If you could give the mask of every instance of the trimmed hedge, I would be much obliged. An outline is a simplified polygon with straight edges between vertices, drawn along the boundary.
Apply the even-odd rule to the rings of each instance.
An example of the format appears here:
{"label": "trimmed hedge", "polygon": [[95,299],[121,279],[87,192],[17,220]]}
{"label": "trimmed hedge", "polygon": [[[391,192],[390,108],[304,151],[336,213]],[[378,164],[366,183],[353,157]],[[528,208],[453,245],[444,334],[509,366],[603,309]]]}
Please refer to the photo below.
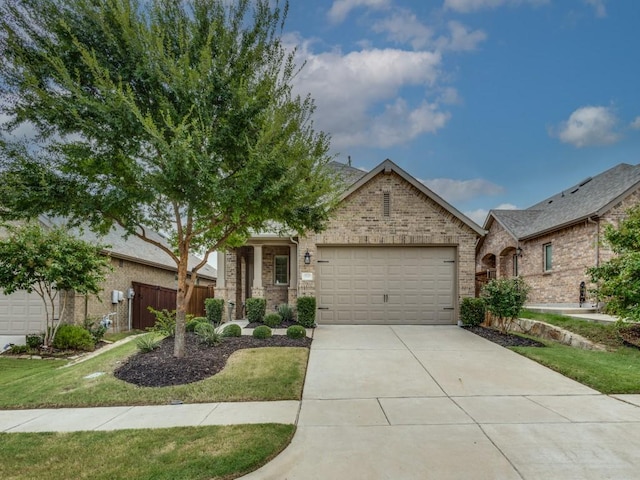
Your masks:
{"label": "trimmed hedge", "polygon": [[262,322],[265,316],[266,310],[266,298],[258,298],[250,297],[252,298],[247,298],[245,303],[247,320],[251,323],[258,322]]}
{"label": "trimmed hedge", "polygon": [[272,335],[272,331],[269,327],[265,325],[262,325],[255,328],[252,334],[254,338],[263,339],[270,338]]}
{"label": "trimmed hedge", "polygon": [[315,297],[304,296],[297,299],[297,305],[298,323],[306,328],[310,328],[315,326],[316,305],[316,301]]}
{"label": "trimmed hedge", "polygon": [[485,318],[485,301],[481,298],[467,297],[469,298],[463,298],[460,307],[460,319],[465,326],[475,326],[481,324]]}
{"label": "trimmed hedge", "polygon": [[214,298],[206,298],[205,301],[205,307],[206,317],[209,322],[214,325],[219,325],[222,321],[223,312],[224,308],[224,299]]}
{"label": "trimmed hedge", "polygon": [[237,324],[230,324],[226,326],[225,326],[222,332],[222,336],[225,337],[239,337],[242,335],[242,331],[241,327]]}
{"label": "trimmed hedge", "polygon": [[66,350],[70,349],[75,350],[92,351],[95,349],[95,345],[93,337],[87,330],[80,326],[67,324],[61,324],[53,340],[52,346],[57,349]]}
{"label": "trimmed hedge", "polygon": [[287,337],[291,338],[292,339],[304,338],[306,335],[306,329],[301,325],[292,325],[287,329],[286,333]]}
{"label": "trimmed hedge", "polygon": [[276,327],[282,323],[282,317],[277,313],[268,313],[264,318],[264,324],[272,328]]}

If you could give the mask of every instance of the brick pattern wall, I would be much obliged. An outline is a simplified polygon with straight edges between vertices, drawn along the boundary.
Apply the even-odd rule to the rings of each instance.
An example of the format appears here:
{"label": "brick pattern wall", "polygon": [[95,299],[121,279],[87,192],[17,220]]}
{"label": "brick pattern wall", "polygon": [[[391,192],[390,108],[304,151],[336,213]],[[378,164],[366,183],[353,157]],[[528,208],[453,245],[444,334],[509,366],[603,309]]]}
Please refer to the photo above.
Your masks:
{"label": "brick pattern wall", "polygon": [[[613,207],[595,222],[585,221],[533,239],[519,243],[523,253],[518,262],[520,276],[532,287],[527,303],[568,303],[577,304],[579,300],[579,285],[583,280],[587,286],[587,303],[594,303],[595,299],[588,292],[596,286],[590,282],[586,269],[608,260],[613,256],[612,252],[603,242],[605,227],[610,224],[616,227],[625,216],[628,209],[640,203],[640,190],[637,190]],[[498,277],[512,277],[512,265],[505,263],[511,261],[512,255],[501,256],[505,253],[511,253],[518,244],[495,220],[476,255],[476,272],[486,271],[488,257],[495,254]],[[552,244],[552,269],[548,272],[544,271],[544,244]]]}
{"label": "brick pattern wall", "polygon": [[282,246],[265,246],[263,249],[263,258],[262,281],[264,292],[264,296],[267,300],[267,312],[274,311],[277,305],[288,303],[288,293],[289,285],[276,285],[274,268],[275,264],[275,256],[280,255],[289,256],[290,250],[287,244]]}
{"label": "brick pattern wall", "polygon": [[[336,210],[327,229],[321,233],[300,239],[299,262],[301,272],[310,272],[316,280],[315,261],[318,245],[417,245],[424,246],[448,245],[457,247],[458,259],[458,297],[474,296],[474,273],[476,232],[429,198],[394,172],[387,174],[381,173],[344,200]],[[315,281],[303,281],[300,277],[298,287],[298,295],[315,296]],[[388,217],[384,215],[384,193],[390,193],[390,213]],[[303,259],[307,248],[312,255],[311,265],[305,265]]]}

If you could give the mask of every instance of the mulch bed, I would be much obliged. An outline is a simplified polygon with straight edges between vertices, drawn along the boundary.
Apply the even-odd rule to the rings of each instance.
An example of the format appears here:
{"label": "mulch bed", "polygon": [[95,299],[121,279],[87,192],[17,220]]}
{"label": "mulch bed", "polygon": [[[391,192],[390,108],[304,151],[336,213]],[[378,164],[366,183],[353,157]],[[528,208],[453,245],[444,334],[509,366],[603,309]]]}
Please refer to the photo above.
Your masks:
{"label": "mulch bed", "polygon": [[513,334],[504,334],[494,329],[480,326],[464,326],[465,329],[475,334],[504,347],[544,347],[545,345],[540,342]]}
{"label": "mulch bed", "polygon": [[187,332],[185,339],[185,357],[177,358],[173,356],[174,346],[174,338],[167,338],[162,341],[159,348],[149,353],[137,353],[130,357],[127,361],[113,373],[117,378],[139,386],[158,387],[186,384],[202,380],[216,374],[223,369],[230,355],[240,349],[264,347],[310,347],[312,338],[291,339],[283,335],[275,335],[266,339],[258,339],[251,336],[233,337],[224,338],[220,344],[210,347],[200,342],[195,334]]}
{"label": "mulch bed", "polygon": [[630,324],[619,327],[618,333],[624,342],[629,345],[640,348],[640,324]]}
{"label": "mulch bed", "polygon": [[[298,322],[294,320],[289,320],[291,321],[284,321],[279,325],[271,328],[285,329],[293,325],[298,325]],[[243,328],[252,329],[265,324],[262,322],[252,322],[247,325]]]}

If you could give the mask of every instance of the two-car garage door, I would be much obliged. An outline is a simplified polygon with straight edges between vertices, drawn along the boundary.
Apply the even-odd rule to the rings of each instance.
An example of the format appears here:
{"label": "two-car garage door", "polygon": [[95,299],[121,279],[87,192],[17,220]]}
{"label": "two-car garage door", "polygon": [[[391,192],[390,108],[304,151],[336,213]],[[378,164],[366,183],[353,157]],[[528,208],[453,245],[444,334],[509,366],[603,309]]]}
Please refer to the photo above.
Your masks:
{"label": "two-car garage door", "polygon": [[456,272],[456,247],[374,247],[364,246],[334,247],[318,247],[317,262],[317,295],[318,309],[317,322],[322,324],[455,324]]}

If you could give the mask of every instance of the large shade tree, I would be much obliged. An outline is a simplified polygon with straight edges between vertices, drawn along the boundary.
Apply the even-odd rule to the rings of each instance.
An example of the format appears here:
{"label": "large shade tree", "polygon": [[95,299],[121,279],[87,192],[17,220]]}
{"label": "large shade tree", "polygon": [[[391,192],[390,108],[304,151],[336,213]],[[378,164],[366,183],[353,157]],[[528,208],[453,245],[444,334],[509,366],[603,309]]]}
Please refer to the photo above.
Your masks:
{"label": "large shade tree", "polygon": [[[0,108],[5,117],[0,185],[0,215],[8,219],[34,216],[41,213],[57,214],[103,233],[115,223],[167,253],[176,263],[178,278],[175,356],[184,356],[184,323],[186,306],[198,272],[211,251],[239,244],[251,232],[275,226],[298,232],[322,229],[334,198],[334,181],[329,173],[328,137],[312,128],[313,100],[292,95],[292,83],[297,72],[293,52],[286,49],[281,38],[287,7],[268,0],[103,0],[5,0],[0,7]],[[5,134],[19,127],[34,129],[38,142],[20,143]],[[146,234],[151,228],[170,235],[171,248],[156,242]],[[188,283],[188,253],[205,253]]]}

